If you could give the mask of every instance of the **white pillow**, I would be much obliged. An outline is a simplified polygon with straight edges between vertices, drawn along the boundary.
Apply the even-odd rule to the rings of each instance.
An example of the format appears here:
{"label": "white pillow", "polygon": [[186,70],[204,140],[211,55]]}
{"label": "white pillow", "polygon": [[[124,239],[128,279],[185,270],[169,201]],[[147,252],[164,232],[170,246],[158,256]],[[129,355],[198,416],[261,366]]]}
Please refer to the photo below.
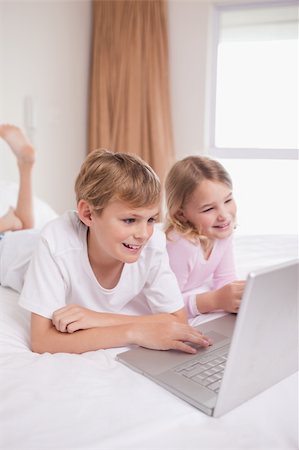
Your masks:
{"label": "white pillow", "polygon": [[[5,181],[0,181],[0,216],[6,213],[10,206],[14,207],[16,206],[18,191],[18,185],[19,184]],[[36,196],[34,196],[34,206],[35,224],[35,228],[39,228],[46,224],[49,221],[57,217],[57,214],[47,203]]]}

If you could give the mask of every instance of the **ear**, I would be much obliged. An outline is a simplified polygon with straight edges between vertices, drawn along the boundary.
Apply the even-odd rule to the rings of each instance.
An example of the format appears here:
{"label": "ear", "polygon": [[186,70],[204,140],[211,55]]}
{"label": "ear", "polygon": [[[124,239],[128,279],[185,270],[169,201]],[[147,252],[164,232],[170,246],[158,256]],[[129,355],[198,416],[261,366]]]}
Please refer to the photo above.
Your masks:
{"label": "ear", "polygon": [[78,202],[77,209],[78,211],[78,215],[80,219],[85,225],[89,227],[91,225],[92,217],[92,209],[88,202],[82,199]]}
{"label": "ear", "polygon": [[175,215],[176,219],[182,223],[186,223],[187,221],[186,216],[185,218],[184,211],[181,209],[179,209]]}

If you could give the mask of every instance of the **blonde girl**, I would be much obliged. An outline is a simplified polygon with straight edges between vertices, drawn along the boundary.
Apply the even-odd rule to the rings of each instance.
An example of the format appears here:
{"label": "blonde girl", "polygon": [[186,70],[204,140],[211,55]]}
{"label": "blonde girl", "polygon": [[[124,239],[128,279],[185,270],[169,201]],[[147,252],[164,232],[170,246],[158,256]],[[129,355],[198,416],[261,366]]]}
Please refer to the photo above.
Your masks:
{"label": "blonde girl", "polygon": [[190,317],[194,317],[200,314],[220,310],[231,312],[238,312],[244,287],[244,281],[236,281],[236,276],[233,251],[233,233],[236,223],[236,205],[233,196],[232,183],[229,175],[220,163],[207,157],[191,156],[175,163],[168,174],[165,185],[167,209],[167,215],[165,231],[167,238],[167,249],[171,267],[176,276]]}

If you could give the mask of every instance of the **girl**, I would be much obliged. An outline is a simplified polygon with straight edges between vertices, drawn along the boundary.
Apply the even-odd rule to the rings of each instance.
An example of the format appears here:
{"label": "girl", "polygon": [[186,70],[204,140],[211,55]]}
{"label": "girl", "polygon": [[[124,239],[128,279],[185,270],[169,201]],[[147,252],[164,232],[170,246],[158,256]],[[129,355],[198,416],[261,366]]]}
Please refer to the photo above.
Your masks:
{"label": "girl", "polygon": [[19,304],[31,312],[31,349],[39,353],[48,352],[52,353],[61,352],[80,353],[94,350],[135,344],[154,349],[175,349],[191,353],[197,352],[189,343],[206,347],[211,344],[211,340],[187,324],[183,300],[174,275],[169,266],[164,234],[159,230],[154,230],[154,224],[159,212],[160,200],[160,183],[155,173],[144,161],[132,155],[111,152],[107,150],[94,150],[85,160],[76,181],[77,211],[70,211],[46,225],[42,232],[30,233],[35,239],[28,239],[29,230],[8,232],[0,242],[0,283],[21,291]]}
{"label": "girl", "polygon": [[221,164],[216,161],[206,157],[190,156],[174,164],[167,177],[165,185],[167,207],[168,211],[166,225],[167,247],[171,267],[177,278],[190,317],[220,309],[230,312],[238,312],[245,282],[236,280],[233,252],[232,237],[236,221],[236,206],[232,191],[232,183],[230,177]]}

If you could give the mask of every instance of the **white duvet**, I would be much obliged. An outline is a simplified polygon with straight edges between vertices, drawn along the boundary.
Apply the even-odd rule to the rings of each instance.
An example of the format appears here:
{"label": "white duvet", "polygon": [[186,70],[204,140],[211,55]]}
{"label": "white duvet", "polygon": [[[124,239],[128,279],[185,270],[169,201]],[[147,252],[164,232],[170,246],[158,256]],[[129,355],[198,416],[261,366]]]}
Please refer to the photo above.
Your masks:
{"label": "white duvet", "polygon": [[[210,418],[141,375],[134,372],[115,360],[115,356],[121,349],[91,352],[80,355],[62,354],[34,354],[29,349],[29,314],[18,306],[16,292],[0,286],[0,449],[95,449],[99,450],[138,449],[181,449],[298,449],[297,432],[298,415],[297,400],[297,375],[290,377],[218,419]],[[298,249],[296,239],[290,236],[258,236],[246,237],[236,236],[236,251],[240,277],[245,277],[249,270],[278,263],[297,256]],[[201,316],[207,321],[212,315]]]}

